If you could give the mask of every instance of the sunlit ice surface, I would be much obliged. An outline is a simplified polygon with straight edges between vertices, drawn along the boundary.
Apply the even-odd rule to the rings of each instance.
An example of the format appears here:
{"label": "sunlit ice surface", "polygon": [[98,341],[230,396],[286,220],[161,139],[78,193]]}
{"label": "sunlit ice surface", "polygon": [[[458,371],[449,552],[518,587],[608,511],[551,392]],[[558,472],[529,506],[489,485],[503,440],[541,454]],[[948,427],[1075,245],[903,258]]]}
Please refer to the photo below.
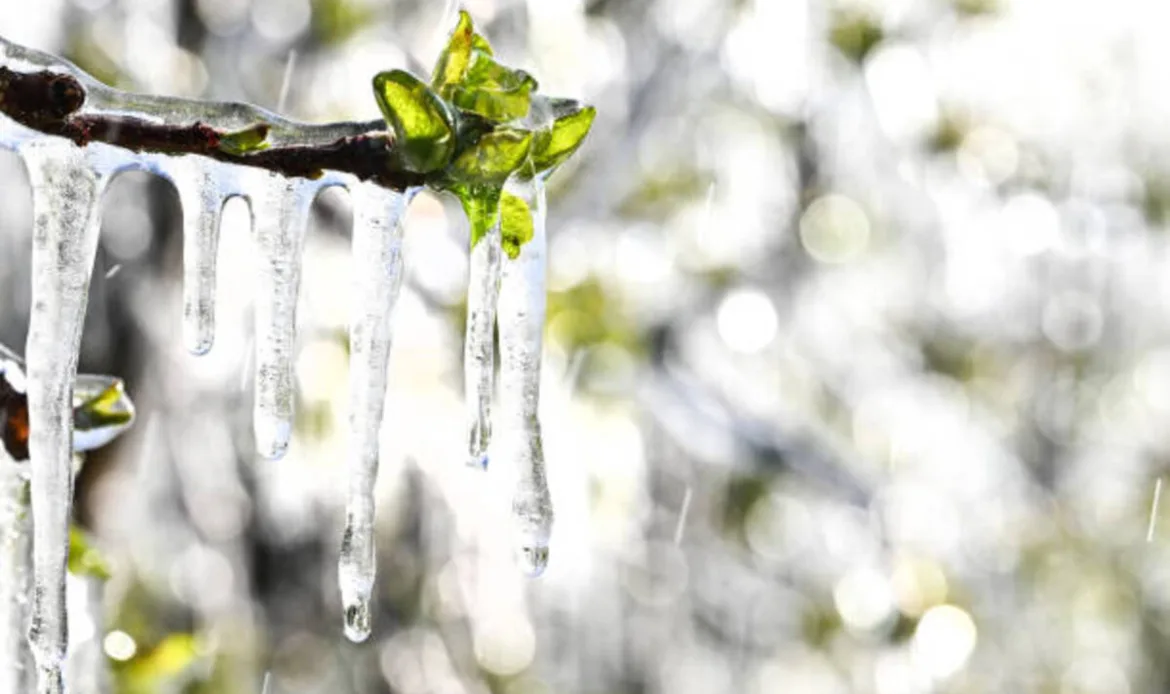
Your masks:
{"label": "sunlit ice surface", "polygon": [[[248,204],[231,200],[222,231],[216,345],[204,358],[187,357],[179,338],[177,214],[166,187],[143,175],[112,188],[83,342],[83,366],[125,365],[140,419],[78,482],[79,509],[117,565],[97,643],[112,658],[142,668],[168,631],[198,631],[198,650],[172,639],[164,652],[187,654],[181,680],[212,663],[225,691],[257,692],[270,669],[272,691],[342,690],[359,677],[403,691],[480,691],[489,677],[511,691],[620,691],[632,681],[648,691],[1031,691],[1154,691],[1167,639],[1147,624],[1170,602],[1165,506],[1152,503],[1165,458],[1167,280],[1165,10],[1156,2],[656,2],[643,4],[491,1],[464,4],[549,89],[597,101],[602,128],[550,197],[549,306],[542,401],[545,452],[557,515],[548,570],[534,583],[517,574],[509,522],[510,465],[496,456],[487,475],[465,470],[459,358],[467,236],[452,200],[416,199],[406,225],[407,274],[397,312],[378,498],[376,625],[363,651],[343,651],[332,561],[339,539],[346,406],[349,203],[343,193],[322,196],[306,248],[296,362],[298,424],[283,462],[256,462],[250,448],[251,259]],[[148,91],[239,98],[275,107],[291,49],[298,52],[285,110],[308,119],[377,117],[367,89],[371,71],[431,60],[451,4],[197,1],[190,13],[175,3],[84,0],[13,18],[4,36],[73,56]],[[0,233],[3,340],[20,345],[27,314],[29,205],[19,162],[5,158]],[[347,26],[338,7],[372,11]]]}

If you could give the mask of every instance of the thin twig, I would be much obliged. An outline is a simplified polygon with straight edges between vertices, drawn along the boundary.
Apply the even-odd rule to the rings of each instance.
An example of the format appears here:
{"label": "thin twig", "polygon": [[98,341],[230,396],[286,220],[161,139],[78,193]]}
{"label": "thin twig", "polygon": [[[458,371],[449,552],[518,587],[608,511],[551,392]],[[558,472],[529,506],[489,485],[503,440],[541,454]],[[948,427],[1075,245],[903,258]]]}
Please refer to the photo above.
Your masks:
{"label": "thin twig", "polygon": [[[229,151],[220,144],[231,133],[200,122],[189,124],[159,123],[133,116],[86,113],[80,111],[86,99],[86,91],[81,82],[73,76],[44,70],[25,74],[0,65],[0,112],[24,126],[43,133],[67,138],[80,146],[100,142],[139,152],[170,154],[197,154],[228,163],[265,169],[291,177],[319,178],[326,169],[350,174],[397,191],[423,185],[426,177],[403,169],[396,159],[394,135],[383,129],[340,138],[326,144],[280,146],[244,153]],[[258,121],[253,127],[266,128],[271,124]]]}

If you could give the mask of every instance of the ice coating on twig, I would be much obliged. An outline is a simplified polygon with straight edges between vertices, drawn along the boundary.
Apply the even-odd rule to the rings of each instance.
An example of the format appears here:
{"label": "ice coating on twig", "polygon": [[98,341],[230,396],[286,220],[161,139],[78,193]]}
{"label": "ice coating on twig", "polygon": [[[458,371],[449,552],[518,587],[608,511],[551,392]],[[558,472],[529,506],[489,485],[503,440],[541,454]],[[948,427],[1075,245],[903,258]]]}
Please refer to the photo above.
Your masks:
{"label": "ice coating on twig", "polygon": [[497,313],[501,352],[499,420],[501,424],[499,447],[503,455],[515,465],[516,485],[512,501],[512,508],[518,544],[518,557],[523,571],[531,576],[541,575],[548,564],[548,547],[553,519],[552,503],[547,483],[539,417],[539,400],[542,342],[545,314],[545,272],[546,258],[544,180],[539,177],[531,180],[511,179],[505,190],[525,201],[531,211],[533,226],[533,239],[522,246],[516,259],[504,258]]}
{"label": "ice coating on twig", "polygon": [[473,246],[470,253],[467,304],[468,308],[464,349],[464,367],[466,414],[468,421],[468,465],[482,469],[488,466],[488,449],[491,437],[491,403],[494,379],[494,331],[499,290],[502,249],[499,224]]}
{"label": "ice coating on twig", "polygon": [[374,489],[379,461],[379,434],[382,421],[395,306],[403,274],[402,243],[402,222],[413,191],[399,193],[368,184],[359,184],[353,189],[354,227],[352,245],[356,302],[352,310],[350,330],[350,351],[346,522],[339,562],[339,581],[344,611],[344,631],[351,641],[360,642],[368,638],[371,629],[370,600],[376,573],[374,532],[375,510]]}
{"label": "ice coating on twig", "polygon": [[98,203],[104,179],[87,160],[87,152],[66,141],[54,138],[44,138],[24,144],[20,150],[28,170],[33,193],[32,307],[26,353],[30,435],[31,499],[34,522],[34,579],[29,637],[38,672],[38,692],[45,694],[63,692],[61,669],[67,645],[67,618],[65,606],[65,581],[72,486],[72,394],[82,327],[98,235]]}
{"label": "ice coating on twig", "polygon": [[256,349],[255,372],[254,433],[259,454],[268,459],[278,459],[284,455],[291,439],[295,399],[293,370],[295,354],[296,310],[300,280],[301,258],[310,205],[319,187],[318,183],[266,174],[262,193],[252,200],[256,251],[255,342]]}

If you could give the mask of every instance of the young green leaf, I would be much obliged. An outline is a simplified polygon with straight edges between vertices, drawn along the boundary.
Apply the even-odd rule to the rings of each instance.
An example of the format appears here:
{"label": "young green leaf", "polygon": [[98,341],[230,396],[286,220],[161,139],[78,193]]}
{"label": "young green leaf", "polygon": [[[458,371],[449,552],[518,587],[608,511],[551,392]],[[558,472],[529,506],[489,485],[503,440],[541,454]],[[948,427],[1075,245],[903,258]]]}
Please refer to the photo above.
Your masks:
{"label": "young green leaf", "polygon": [[552,170],[566,161],[579,147],[590,130],[596,115],[596,110],[593,106],[581,107],[577,103],[572,109],[565,106],[568,102],[563,101],[554,105],[554,113],[561,110],[565,114],[556,116],[551,126],[538,132],[532,146],[531,158],[534,171],[538,173]]}
{"label": "young green leaf", "polygon": [[473,248],[483,237],[487,235],[496,224],[499,217],[500,207],[501,185],[457,185],[451,189],[460,200],[469,221],[470,229],[470,247]]}
{"label": "young green leaf", "polygon": [[480,138],[478,142],[460,154],[451,165],[448,174],[454,182],[469,185],[488,185],[501,187],[508,177],[522,165],[528,155],[532,139],[532,133],[512,128],[498,128]]}
{"label": "young green leaf", "polygon": [[89,451],[107,444],[132,425],[135,415],[135,410],[132,402],[125,392],[122,381],[112,377],[81,374],[76,377],[73,402],[74,437],[73,442],[75,451]]}
{"label": "young green leaf", "polygon": [[534,227],[531,210],[525,200],[508,192],[504,192],[501,197],[499,205],[501,240],[502,248],[509,258],[516,259],[520,253],[521,246],[531,240],[534,234]]}
{"label": "young green leaf", "polygon": [[457,84],[462,81],[470,63],[471,53],[477,39],[486,46],[487,41],[474,33],[471,16],[465,11],[461,9],[456,25],[449,38],[446,46],[436,62],[432,78],[432,88],[441,93],[447,85]]}
{"label": "young green leaf", "polygon": [[494,54],[493,50],[485,37],[477,33],[473,33],[471,43],[472,49],[485,53],[490,56]]}
{"label": "young green leaf", "polygon": [[108,581],[111,575],[108,565],[98,552],[90,546],[84,533],[74,525],[70,525],[69,536],[68,571],[78,576],[89,576]]}
{"label": "young green leaf", "polygon": [[406,169],[419,173],[426,173],[440,169],[447,165],[455,150],[454,117],[446,103],[425,84],[405,71],[394,70],[377,74],[373,81],[375,96],[388,124],[397,138],[396,151]]}
{"label": "young green leaf", "polygon": [[537,89],[537,82],[531,75],[522,70],[510,68],[498,62],[488,53],[476,50],[472,52],[471,62],[463,81],[446,87],[442,94],[461,109],[475,113],[495,122],[504,122],[522,118],[528,113],[530,105],[530,94]]}
{"label": "young green leaf", "polygon": [[243,155],[267,149],[269,145],[267,138],[271,127],[264,123],[259,123],[237,131],[226,133],[220,136],[218,148],[225,153],[236,155]]}

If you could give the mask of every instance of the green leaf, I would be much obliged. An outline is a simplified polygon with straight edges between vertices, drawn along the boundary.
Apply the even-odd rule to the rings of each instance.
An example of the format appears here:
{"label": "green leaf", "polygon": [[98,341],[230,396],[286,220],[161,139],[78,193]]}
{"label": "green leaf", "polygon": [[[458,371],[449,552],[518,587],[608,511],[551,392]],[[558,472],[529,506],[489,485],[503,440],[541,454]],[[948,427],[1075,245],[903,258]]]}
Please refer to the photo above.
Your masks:
{"label": "green leaf", "polygon": [[521,246],[531,240],[534,234],[534,225],[531,211],[525,200],[508,192],[504,192],[501,197],[499,207],[502,249],[506,252],[509,258],[516,259],[520,253]]}
{"label": "green leaf", "polygon": [[90,546],[84,532],[71,523],[69,533],[68,571],[78,576],[88,576],[97,578],[104,581],[109,579],[111,575],[108,565],[100,554]]}
{"label": "green leaf", "polygon": [[471,63],[462,82],[445,86],[440,93],[461,109],[475,113],[495,122],[504,122],[522,118],[528,113],[530,105],[530,94],[538,88],[536,80],[525,71],[508,67],[495,60],[490,53],[476,50],[471,53]]}
{"label": "green leaf", "polygon": [[405,71],[394,70],[377,74],[373,81],[375,96],[388,124],[397,138],[395,150],[406,168],[417,173],[426,173],[440,169],[447,165],[455,150],[454,117],[446,103],[425,84]]}
{"label": "green leaf", "polygon": [[502,185],[463,185],[455,186],[452,190],[459,198],[469,221],[470,229],[470,248],[474,248],[479,241],[490,232],[496,224],[499,217]]}
{"label": "green leaf", "polygon": [[472,49],[485,53],[490,56],[494,54],[494,52],[486,38],[477,33],[473,33],[471,43]]}
{"label": "green leaf", "polygon": [[531,159],[534,172],[540,173],[554,169],[562,164],[576,152],[589,132],[596,115],[596,110],[593,106],[582,107],[576,102],[562,100],[553,104],[554,114],[559,112],[564,115],[556,115],[551,126],[538,132],[532,146]]}
{"label": "green leaf", "polygon": [[454,182],[470,185],[489,185],[501,187],[508,177],[522,165],[528,155],[532,139],[532,133],[512,128],[498,128],[480,138],[478,142],[460,154],[451,165],[449,175]]}
{"label": "green leaf", "polygon": [[487,45],[486,40],[474,33],[471,16],[466,11],[460,10],[456,26],[449,37],[447,45],[436,62],[432,77],[432,85],[435,90],[440,92],[448,85],[461,83],[470,63],[471,53],[477,38],[481,44]]}
{"label": "green leaf", "polygon": [[270,145],[267,141],[270,125],[263,123],[259,123],[237,131],[222,134],[219,139],[218,147],[221,151],[235,155],[243,155],[267,149]]}
{"label": "green leaf", "polygon": [[125,392],[123,381],[112,377],[81,374],[76,377],[73,400],[74,451],[93,450],[107,444],[131,425],[135,416],[134,406]]}

